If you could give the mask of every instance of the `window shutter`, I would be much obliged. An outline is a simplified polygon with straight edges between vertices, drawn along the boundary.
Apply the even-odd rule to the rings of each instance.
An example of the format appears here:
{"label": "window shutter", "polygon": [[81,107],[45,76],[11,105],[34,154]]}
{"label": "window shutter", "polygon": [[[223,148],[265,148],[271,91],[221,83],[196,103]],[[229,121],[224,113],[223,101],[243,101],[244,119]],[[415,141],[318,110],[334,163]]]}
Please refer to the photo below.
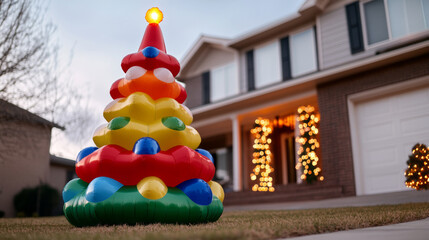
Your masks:
{"label": "window shutter", "polygon": [[251,50],[247,52],[246,53],[246,57],[247,75],[247,81],[248,91],[256,90],[255,89],[255,81],[254,62],[254,52],[255,51]]}
{"label": "window shutter", "polygon": [[210,72],[204,72],[202,75],[202,95],[203,104],[207,104],[210,103]]}
{"label": "window shutter", "polygon": [[360,52],[364,50],[364,46],[363,39],[361,22],[359,5],[359,1],[346,5],[346,11],[348,28],[351,53],[354,54]]}
{"label": "window shutter", "polygon": [[291,73],[290,51],[289,44],[289,37],[285,37],[280,40],[281,50],[281,56],[282,72],[282,76],[283,82],[292,78]]}

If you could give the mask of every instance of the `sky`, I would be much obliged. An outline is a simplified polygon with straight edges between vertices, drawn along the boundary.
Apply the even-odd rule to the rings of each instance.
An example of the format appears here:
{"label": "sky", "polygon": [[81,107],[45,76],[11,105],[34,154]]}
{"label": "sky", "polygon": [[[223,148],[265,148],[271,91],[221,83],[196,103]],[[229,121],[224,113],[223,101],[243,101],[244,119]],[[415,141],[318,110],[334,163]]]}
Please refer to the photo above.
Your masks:
{"label": "sky", "polygon": [[93,131],[97,126],[107,122],[102,117],[104,108],[111,100],[109,93],[110,87],[113,82],[125,75],[120,66],[123,57],[138,50],[147,24],[144,18],[147,10],[155,6],[160,8],[164,15],[164,19],[160,24],[163,34],[168,54],[174,55],[180,62],[201,35],[206,35],[227,38],[235,38],[254,30],[287,17],[296,12],[304,0],[166,0],[149,1],[137,0],[56,0],[50,1],[46,18],[56,25],[57,29],[55,36],[60,46],[59,58],[60,64],[68,64],[64,78],[72,81],[75,86],[84,90],[88,104],[91,108],[95,118],[93,129],[78,142],[71,142],[61,131],[54,129],[54,137],[51,144],[51,153],[63,157],[74,159],[80,150],[85,147],[94,145],[91,139]]}

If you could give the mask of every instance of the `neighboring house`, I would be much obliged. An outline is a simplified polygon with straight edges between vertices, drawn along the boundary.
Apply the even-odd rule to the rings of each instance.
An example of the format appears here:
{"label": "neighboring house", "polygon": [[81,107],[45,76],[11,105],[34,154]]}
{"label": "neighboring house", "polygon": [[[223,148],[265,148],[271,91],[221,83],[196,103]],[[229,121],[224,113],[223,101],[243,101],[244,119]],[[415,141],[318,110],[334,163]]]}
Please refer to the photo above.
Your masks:
{"label": "neighboring house", "polygon": [[[263,196],[276,196],[276,200],[294,200],[361,195],[406,190],[404,172],[412,146],[418,142],[429,144],[429,34],[429,1],[421,0],[360,0],[306,0],[296,14],[234,39],[226,39],[202,36],[184,58],[179,79],[185,83],[189,97],[186,102],[194,114],[193,126],[198,130],[202,138],[201,147],[210,150],[214,155],[217,167],[216,178],[225,180],[224,186],[226,191],[245,192],[229,194],[225,200],[236,203]],[[250,131],[256,118],[261,117],[274,120],[296,117],[298,106],[313,105],[320,116],[319,129],[320,148],[319,155],[324,181],[312,185],[300,184],[299,172],[295,168],[298,154],[288,154],[300,145],[290,143],[300,134],[296,126],[274,127],[272,149],[274,161],[273,181],[277,188],[276,193],[249,193],[253,183],[249,177],[252,171],[253,140]]]}
{"label": "neighboring house", "polygon": [[75,170],[75,161],[53,155],[50,155],[50,160],[49,179],[47,183],[52,187],[56,189],[60,195],[60,202],[54,212],[54,214],[58,215],[62,214],[63,210],[63,206],[62,193],[65,185],[71,180],[77,177]]}
{"label": "neighboring house", "polygon": [[30,112],[3,100],[0,100],[0,210],[5,212],[5,217],[11,217],[15,216],[13,204],[13,197],[25,187],[34,187],[42,183],[47,183],[57,189],[61,192],[67,178],[73,175],[72,161],[50,155],[49,151],[51,138],[51,129],[54,127],[64,129],[63,127],[42,118]]}
{"label": "neighboring house", "polygon": [[61,194],[63,189],[66,184],[66,183],[75,178],[77,178],[77,176],[75,172],[75,161],[73,160],[68,159],[60,157],[54,155],[50,155],[50,167],[48,184],[56,189]]}

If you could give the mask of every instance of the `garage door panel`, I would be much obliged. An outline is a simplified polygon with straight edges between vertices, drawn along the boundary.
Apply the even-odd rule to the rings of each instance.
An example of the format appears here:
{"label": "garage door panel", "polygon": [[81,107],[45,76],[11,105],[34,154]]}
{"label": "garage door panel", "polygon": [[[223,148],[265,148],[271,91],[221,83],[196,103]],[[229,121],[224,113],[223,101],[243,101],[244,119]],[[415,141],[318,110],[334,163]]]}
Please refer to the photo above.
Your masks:
{"label": "garage door panel", "polygon": [[354,145],[353,151],[357,153],[354,160],[356,172],[355,176],[359,194],[368,194],[406,190],[404,172],[407,167],[406,162],[411,153],[411,149],[417,142],[429,144],[429,86],[427,86],[417,89],[409,90],[408,92],[385,94],[380,94],[378,98],[371,98],[371,99],[354,103],[354,117],[355,121],[354,126],[356,128],[354,140],[358,144]]}
{"label": "garage door panel", "polygon": [[419,108],[419,105],[421,105],[429,102],[429,89],[423,88],[424,89],[419,89],[412,92],[409,92],[397,95],[395,99],[395,105],[396,105],[398,109],[412,109]]}
{"label": "garage door panel", "polygon": [[361,131],[362,142],[363,141],[375,141],[393,137],[394,133],[394,131],[393,122],[389,121],[382,121],[375,124],[362,124],[362,128],[366,129],[364,130],[366,131]]}
{"label": "garage door panel", "polygon": [[368,159],[366,160],[372,164],[366,164],[365,166],[365,170],[368,170],[376,168],[378,169],[382,169],[396,164],[396,150],[395,146],[392,146],[392,147],[369,150],[362,156]]}
{"label": "garage door panel", "polygon": [[397,191],[399,190],[397,189],[406,190],[408,189],[404,188],[403,189],[405,178],[402,182],[397,176],[397,174],[404,173],[400,172],[397,172],[393,174],[380,174],[377,176],[372,178],[365,181],[365,189],[364,189],[366,194],[372,194]]}
{"label": "garage door panel", "polygon": [[382,115],[389,114],[392,112],[391,103],[391,99],[384,99],[386,100],[377,101],[376,103],[372,104],[366,104],[359,106],[359,110],[358,110],[360,113],[359,117],[363,117],[364,118],[374,116],[372,117],[376,117]]}
{"label": "garage door panel", "polygon": [[414,135],[421,133],[428,133],[429,135],[429,113],[426,115],[415,116],[410,116],[410,118],[400,120],[400,132],[401,136],[405,136]]}

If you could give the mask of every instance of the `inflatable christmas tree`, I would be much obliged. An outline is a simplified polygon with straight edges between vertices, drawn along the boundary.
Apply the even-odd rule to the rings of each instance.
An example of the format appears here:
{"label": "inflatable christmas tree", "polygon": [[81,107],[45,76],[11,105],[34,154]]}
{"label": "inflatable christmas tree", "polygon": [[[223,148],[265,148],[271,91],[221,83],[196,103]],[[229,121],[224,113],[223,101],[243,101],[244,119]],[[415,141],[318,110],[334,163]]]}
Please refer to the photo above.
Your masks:
{"label": "inflatable christmas tree", "polygon": [[105,107],[104,116],[108,123],[96,129],[93,139],[96,146],[83,149],[78,155],[76,161],[76,173],[79,178],[71,180],[63,189],[64,213],[69,222],[76,226],[84,226],[117,224],[182,223],[186,224],[193,223],[213,222],[219,219],[223,211],[222,203],[224,195],[223,188],[217,183],[211,180],[216,172],[210,152],[197,148],[201,140],[197,131],[189,126],[193,119],[192,114],[186,106],[182,105],[187,96],[186,91],[174,78],[180,71],[180,64],[174,57],[167,54],[161,30],[158,24],[162,21],[162,12],[157,8],[152,8],[146,14],[146,19],[149,23],[138,51],[123,58],[121,66],[126,76],[113,83],[109,94],[114,100]]}

